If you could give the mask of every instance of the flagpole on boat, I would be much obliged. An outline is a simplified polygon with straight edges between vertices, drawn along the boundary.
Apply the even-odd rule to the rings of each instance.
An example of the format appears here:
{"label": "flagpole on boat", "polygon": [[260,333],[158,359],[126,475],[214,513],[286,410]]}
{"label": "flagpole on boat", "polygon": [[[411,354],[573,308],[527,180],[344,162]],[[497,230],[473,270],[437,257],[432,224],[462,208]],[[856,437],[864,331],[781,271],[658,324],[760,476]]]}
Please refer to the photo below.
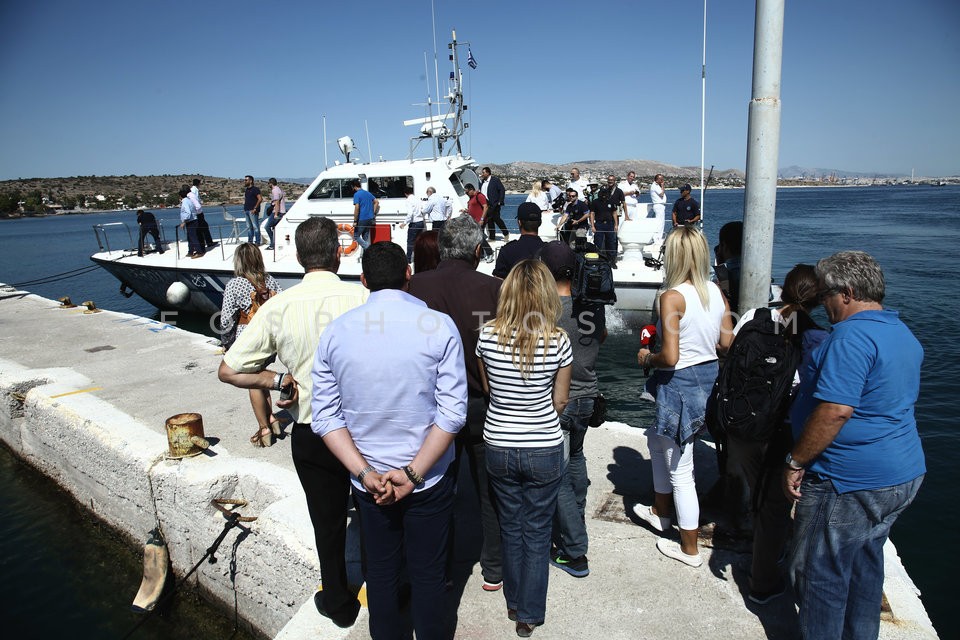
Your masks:
{"label": "flagpole on boat", "polygon": [[744,229],[739,311],[765,306],[769,303],[777,184],[781,105],[780,95],[784,12],[784,0],[757,0],[756,6],[752,96],[749,106],[744,209],[743,219]]}

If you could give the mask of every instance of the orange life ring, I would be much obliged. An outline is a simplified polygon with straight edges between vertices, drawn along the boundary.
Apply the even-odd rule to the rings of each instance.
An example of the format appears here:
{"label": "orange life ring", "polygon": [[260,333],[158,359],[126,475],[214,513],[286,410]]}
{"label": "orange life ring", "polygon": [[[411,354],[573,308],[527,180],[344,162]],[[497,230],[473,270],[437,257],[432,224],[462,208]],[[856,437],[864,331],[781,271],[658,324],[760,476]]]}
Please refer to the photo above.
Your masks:
{"label": "orange life ring", "polygon": [[352,225],[346,224],[338,224],[337,226],[338,232],[348,234],[351,242],[348,246],[344,246],[341,241],[340,254],[343,255],[350,255],[354,253],[359,246],[354,237],[354,229]]}

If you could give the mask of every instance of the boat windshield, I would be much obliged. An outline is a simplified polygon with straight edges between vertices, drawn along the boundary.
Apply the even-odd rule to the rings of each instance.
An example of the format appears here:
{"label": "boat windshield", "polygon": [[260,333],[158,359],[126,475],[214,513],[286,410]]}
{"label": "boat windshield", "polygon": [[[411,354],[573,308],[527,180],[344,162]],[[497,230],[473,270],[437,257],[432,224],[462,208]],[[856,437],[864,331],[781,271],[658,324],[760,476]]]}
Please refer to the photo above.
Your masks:
{"label": "boat windshield", "polygon": [[[393,198],[404,198],[404,187],[413,187],[413,176],[379,176],[367,178],[365,188],[378,199]],[[309,199],[313,200],[324,199],[353,199],[353,193],[350,183],[355,179],[360,179],[363,183],[363,178],[359,176],[343,178],[330,178],[322,180],[309,195]]]}
{"label": "boat windshield", "polygon": [[351,186],[351,182],[359,177],[357,176],[343,178],[331,178],[322,180],[309,195],[309,200],[324,199],[353,199],[353,192]]}

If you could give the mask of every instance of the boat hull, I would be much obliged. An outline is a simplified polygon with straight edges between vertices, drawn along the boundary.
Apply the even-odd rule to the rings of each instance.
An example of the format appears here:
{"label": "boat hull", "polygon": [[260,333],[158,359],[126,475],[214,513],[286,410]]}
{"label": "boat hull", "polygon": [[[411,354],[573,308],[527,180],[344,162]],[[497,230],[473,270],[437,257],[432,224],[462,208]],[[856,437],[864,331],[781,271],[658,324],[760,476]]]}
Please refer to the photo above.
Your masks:
{"label": "boat hull", "polygon": [[[175,259],[176,251],[168,251],[165,255],[151,254],[141,258],[131,251],[100,252],[90,259],[105,269],[121,283],[121,287],[128,289],[162,311],[169,311],[213,315],[221,310],[226,283],[234,277],[232,269],[232,255],[236,245],[226,245],[197,260]],[[617,301],[614,308],[626,327],[635,328],[650,322],[662,280],[658,272],[654,272],[640,263],[621,261],[615,274]],[[286,255],[264,250],[264,261],[268,272],[286,289],[299,283],[304,275],[291,250]],[[342,280],[360,283],[359,251],[353,255],[343,257],[338,274]],[[174,302],[168,299],[168,292],[174,283],[183,283],[189,293],[184,299]],[[479,264],[478,270],[489,274],[495,265],[492,261]]]}

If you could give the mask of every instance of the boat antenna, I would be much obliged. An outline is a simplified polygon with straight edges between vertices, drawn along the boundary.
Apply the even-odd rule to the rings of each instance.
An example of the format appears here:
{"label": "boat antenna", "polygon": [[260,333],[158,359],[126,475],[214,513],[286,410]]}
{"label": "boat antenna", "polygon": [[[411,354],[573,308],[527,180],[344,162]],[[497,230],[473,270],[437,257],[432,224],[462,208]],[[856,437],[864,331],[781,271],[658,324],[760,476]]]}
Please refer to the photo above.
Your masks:
{"label": "boat antenna", "polygon": [[[433,37],[433,46],[435,70],[435,83],[437,99],[437,111],[436,116],[440,117],[439,106],[440,101],[439,78],[437,47],[436,30],[435,1],[431,0],[432,33]],[[442,156],[442,139],[438,136],[437,149],[437,153]],[[429,116],[434,117],[433,109],[431,109]]]}
{"label": "boat antenna", "polygon": [[705,187],[704,176],[705,152],[705,93],[706,71],[706,37],[707,15],[707,0],[704,0],[703,17],[702,67],[701,70],[701,80],[702,84],[701,93],[701,151],[700,174],[700,194],[701,216],[700,224],[703,225],[704,198]]}
{"label": "boat antenna", "polygon": [[[463,74],[459,67],[458,46],[469,46],[469,42],[459,43],[456,38],[456,32],[454,28],[451,32],[452,41],[448,45],[450,61],[453,67],[449,76],[449,88],[443,99],[446,103],[445,111],[441,113],[441,98],[438,94],[436,116],[433,110],[433,103],[429,96],[430,89],[428,68],[425,51],[424,60],[427,81],[428,101],[426,105],[427,113],[425,117],[403,121],[404,126],[421,125],[420,135],[411,139],[410,152],[411,160],[415,150],[420,143],[429,139],[436,139],[436,145],[431,141],[434,160],[444,154],[444,148],[447,142],[452,140],[454,144],[447,153],[451,153],[454,147],[459,155],[463,153],[460,138],[469,125],[464,121],[464,112],[468,109],[463,100]],[[445,123],[452,120],[450,126]],[[439,92],[439,83],[436,88]]]}
{"label": "boat antenna", "polygon": [[324,114],[322,117],[323,143],[324,155],[324,168],[326,169],[329,167],[327,153],[327,145],[326,118]]}
{"label": "boat antenna", "polygon": [[366,118],[365,121],[365,128],[367,140],[368,148],[368,162],[372,163],[373,159],[371,148],[370,137],[368,125]]}

